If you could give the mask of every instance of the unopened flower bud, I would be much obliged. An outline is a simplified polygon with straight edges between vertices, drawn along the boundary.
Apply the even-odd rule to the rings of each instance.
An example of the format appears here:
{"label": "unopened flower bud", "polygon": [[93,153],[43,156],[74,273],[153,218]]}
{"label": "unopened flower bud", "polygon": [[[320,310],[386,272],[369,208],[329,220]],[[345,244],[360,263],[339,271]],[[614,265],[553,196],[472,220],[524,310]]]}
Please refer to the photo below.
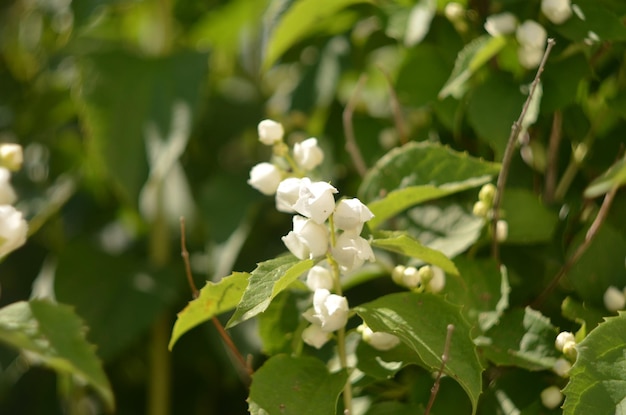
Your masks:
{"label": "unopened flower bud", "polygon": [[421,277],[417,268],[410,266],[405,269],[402,276],[402,285],[408,288],[414,289],[415,288],[420,288],[422,285]]}
{"label": "unopened flower bud", "polygon": [[571,5],[571,0],[542,0],[541,5],[541,10],[544,15],[554,24],[562,24],[571,17],[573,13]]}
{"label": "unopened flower bud", "polygon": [[518,59],[521,66],[527,69],[533,69],[537,67],[540,63],[543,57],[544,52],[544,48],[535,47],[531,47],[522,45],[517,49]]}
{"label": "unopened flower bud", "polygon": [[446,281],[445,272],[441,268],[433,266],[432,268],[433,278],[428,282],[427,287],[428,290],[433,293],[439,293],[444,289]]}
{"label": "unopened flower bud", "polygon": [[563,395],[559,388],[553,385],[543,390],[540,394],[540,398],[543,405],[547,408],[551,410],[556,409],[560,405],[563,400]]}
{"label": "unopened flower bud", "polygon": [[326,268],[320,265],[316,265],[309,270],[307,274],[306,283],[308,287],[311,291],[315,291],[318,289],[325,289],[329,290],[332,289],[334,284],[332,275],[330,271]]}
{"label": "unopened flower bud", "polygon": [[321,164],[324,158],[324,154],[322,150],[318,145],[318,142],[316,138],[309,138],[299,143],[295,143],[293,151],[295,161],[300,167],[306,170],[311,170]]}
{"label": "unopened flower bud", "polygon": [[11,205],[16,201],[17,197],[15,192],[10,182],[11,174],[9,170],[0,166],[0,205]]}
{"label": "unopened flower bud", "polygon": [[418,273],[420,277],[420,279],[423,284],[427,284],[432,280],[434,276],[434,272],[432,267],[428,265],[426,265],[419,268]]}
{"label": "unopened flower bud", "polygon": [[623,292],[615,287],[611,285],[605,292],[603,298],[605,307],[608,311],[615,312],[619,310],[623,310],[626,306],[626,298]]}
{"label": "unopened flower bud", "polygon": [[574,342],[575,344],[575,339],[574,335],[570,332],[566,331],[563,331],[558,334],[555,341],[555,348],[561,352],[563,352],[564,345],[569,342]]}
{"label": "unopened flower bud", "polygon": [[570,341],[565,343],[562,350],[564,355],[573,360],[575,360],[577,356],[576,342],[574,341]]}
{"label": "unopened flower bud", "polygon": [[488,218],[490,209],[489,205],[483,201],[479,200],[480,201],[475,202],[473,206],[472,212],[475,216],[483,218]]}
{"label": "unopened flower bud", "polygon": [[403,280],[402,282],[404,271],[405,273],[406,267],[403,265],[397,265],[392,271],[391,277],[393,282],[397,284],[398,285],[403,285]]}
{"label": "unopened flower bud", "polygon": [[255,165],[250,172],[250,177],[247,183],[265,195],[274,195],[281,181],[281,170],[273,164],[265,162]]}
{"label": "unopened flower bud", "polygon": [[305,343],[317,349],[319,349],[330,340],[332,336],[330,332],[324,331],[318,324],[312,324],[304,329],[302,333],[302,338]]}
{"label": "unopened flower bud", "polygon": [[503,242],[507,239],[508,235],[508,223],[504,220],[498,220],[496,224],[496,237],[499,242]]}
{"label": "unopened flower bud", "polygon": [[489,183],[481,187],[481,188],[478,195],[479,200],[485,202],[488,206],[492,206],[496,191],[496,187],[493,184]]}
{"label": "unopened flower bud", "polygon": [[258,125],[258,131],[259,139],[263,144],[268,145],[272,145],[282,140],[284,135],[284,131],[283,126],[279,123],[269,119],[261,121]]}
{"label": "unopened flower bud", "polygon": [[7,143],[3,144],[0,144],[0,165],[12,171],[16,171],[20,170],[23,163],[23,151],[21,146],[17,144]]}
{"label": "unopened flower bud", "polygon": [[326,254],[329,244],[329,237],[327,228],[309,219],[297,215],[293,217],[293,230],[281,238],[285,245],[293,255],[300,259],[312,259]]}
{"label": "unopened flower bud", "polygon": [[552,369],[556,374],[562,377],[568,377],[572,366],[570,362],[567,360],[563,358],[558,358],[555,362],[555,363]]}
{"label": "unopened flower bud", "polygon": [[0,259],[24,244],[26,240],[28,228],[27,222],[23,218],[22,213],[10,205],[2,205],[0,208]]}
{"label": "unopened flower bud", "polygon": [[392,349],[400,343],[400,339],[396,336],[392,334],[383,332],[374,332],[364,323],[357,327],[357,332],[361,333],[363,340],[374,348],[381,351],[386,351]]}
{"label": "unopened flower bud", "polygon": [[516,37],[521,46],[532,48],[539,48],[543,51],[544,50],[547,38],[547,32],[540,24],[532,20],[527,20],[519,26],[516,31]]}
{"label": "unopened flower bud", "polygon": [[354,230],[359,233],[361,232],[364,222],[368,221],[374,217],[374,216],[370,209],[357,198],[345,199],[340,200],[335,209],[333,216],[335,227],[342,230]]}
{"label": "unopened flower bud", "polygon": [[504,12],[504,13],[492,15],[487,18],[484,27],[487,32],[492,36],[498,36],[503,35],[510,34],[514,32],[516,28],[518,23],[517,18],[513,14],[508,12]]}
{"label": "unopened flower bud", "polygon": [[457,2],[449,2],[444,9],[444,14],[448,20],[452,22],[456,21],[464,17],[465,13],[465,9],[463,5]]}

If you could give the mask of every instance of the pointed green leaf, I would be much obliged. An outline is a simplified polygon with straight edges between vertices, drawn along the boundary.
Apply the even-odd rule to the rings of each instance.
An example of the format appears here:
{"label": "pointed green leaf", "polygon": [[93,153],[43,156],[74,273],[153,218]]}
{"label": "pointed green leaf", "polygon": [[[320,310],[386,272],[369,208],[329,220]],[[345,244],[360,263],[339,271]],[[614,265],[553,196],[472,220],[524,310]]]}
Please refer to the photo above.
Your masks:
{"label": "pointed green leaf", "polygon": [[360,341],[356,348],[357,368],[369,376],[378,379],[387,379],[392,377],[401,369],[406,366],[411,364],[425,366],[420,358],[410,347],[403,343],[398,344],[397,346],[387,351],[379,351],[363,341]]}
{"label": "pointed green leaf", "polygon": [[507,188],[504,193],[501,218],[506,220],[508,224],[508,235],[505,242],[511,244],[528,244],[546,242],[550,241],[558,222],[558,214],[546,208],[542,203],[539,197],[532,193],[530,190],[518,188]]}
{"label": "pointed green leaf", "polygon": [[347,379],[347,373],[343,370],[336,373],[329,373],[325,365],[320,359],[308,357],[293,357],[285,355],[276,355],[266,361],[262,367],[254,373],[248,400],[250,413],[254,415],[274,414],[289,415],[332,415],[336,414],[337,399],[342,390]]}
{"label": "pointed green leaf", "polygon": [[270,304],[266,311],[257,316],[259,336],[262,342],[262,352],[266,355],[270,356],[280,353],[289,353],[293,350],[292,343],[301,341],[299,336],[295,336],[300,324],[305,324],[300,317],[301,312],[297,306],[297,301],[301,300],[304,296],[309,297],[308,287],[306,291],[299,293],[294,290],[287,290],[280,293]]}
{"label": "pointed green leaf", "polygon": [[453,262],[442,253],[436,250],[427,247],[423,245],[418,241],[405,234],[393,235],[385,239],[374,239],[371,244],[375,247],[398,253],[415,258],[419,259],[427,263],[441,268],[447,273],[455,275],[460,274]]}
{"label": "pointed green leaf", "polygon": [[499,323],[491,328],[478,342],[481,347],[483,355],[495,364],[509,366],[516,366],[530,370],[543,370],[552,368],[556,360],[560,355],[554,346],[554,342],[558,333],[555,327],[551,324],[549,319],[537,311],[530,308],[513,310],[501,317]]}
{"label": "pointed green leaf", "polygon": [[[404,197],[416,199],[416,203],[420,202],[422,197],[428,200],[439,195],[431,195],[433,191],[432,187],[449,194],[484,184],[499,172],[500,165],[472,157],[464,153],[460,153],[439,144],[427,142],[411,142],[403,146],[393,149],[380,159],[364,178],[358,192],[360,199],[366,203],[372,202],[379,199],[383,200],[385,196],[396,190],[419,186],[430,186],[415,189],[397,200],[402,202]],[[382,212],[395,209],[386,205],[384,209],[377,205],[374,206]],[[401,207],[404,210],[409,205]]]}
{"label": "pointed green leaf", "polygon": [[292,4],[283,15],[278,17],[279,21],[271,33],[269,41],[267,45],[263,65],[265,69],[271,67],[277,59],[291,47],[300,41],[310,33],[315,31],[316,27],[324,20],[331,19],[341,10],[351,5],[361,3],[370,3],[370,0],[300,0]]}
{"label": "pointed green leaf", "polygon": [[29,353],[28,357],[35,362],[39,362],[59,372],[70,374],[76,376],[94,387],[108,408],[112,411],[115,405],[113,393],[100,361],[96,356],[95,347],[88,343],[85,338],[86,328],[81,320],[74,312],[72,308],[66,305],[52,303],[44,300],[32,300],[28,302],[17,302],[0,309],[0,340],[8,345]]}
{"label": "pointed green leaf", "polygon": [[265,311],[275,296],[285,289],[303,273],[314,265],[314,260],[300,260],[292,255],[285,255],[274,259],[259,263],[257,267],[251,274],[249,279],[249,283],[235,312],[225,327],[229,328],[232,327]]}
{"label": "pointed green leaf", "polygon": [[178,313],[177,319],[174,325],[170,341],[168,347],[171,350],[179,338],[188,331],[216,316],[220,314],[234,309],[242,298],[245,289],[248,284],[248,279],[251,274],[235,272],[216,283],[210,281],[201,289],[198,297],[190,302],[182,311]]}
{"label": "pointed green leaf", "polygon": [[621,312],[619,316],[606,318],[606,321],[593,330],[589,334],[576,348],[578,352],[577,359],[570,372],[570,381],[564,391],[566,398],[563,409],[564,415],[584,415],[591,414],[622,415],[626,414],[626,355],[625,351],[626,339],[626,313]]}
{"label": "pointed green leaf", "polygon": [[595,307],[586,305],[586,304],[579,302],[571,297],[566,297],[561,304],[561,312],[564,317],[580,324],[584,324],[587,331],[591,331],[599,324],[603,321],[605,311]]}
{"label": "pointed green leaf", "polygon": [[585,189],[584,194],[585,198],[593,198],[607,193],[614,188],[623,186],[626,182],[626,158],[622,158],[622,159],[613,164],[607,171],[597,178]]}
{"label": "pointed green leaf", "polygon": [[428,370],[435,371],[440,368],[447,335],[447,326],[452,323],[455,327],[451,340],[449,354],[450,358],[443,371],[456,380],[468,395],[475,413],[482,386],[481,374],[483,369],[476,353],[475,346],[470,337],[470,326],[462,317],[459,308],[449,303],[440,297],[426,293],[398,293],[381,297],[371,302],[359,306],[354,309],[372,330],[388,332],[397,336],[417,354]]}
{"label": "pointed green leaf", "polygon": [[439,93],[439,98],[443,99],[450,95],[456,98],[460,98],[466,90],[466,83],[474,73],[500,51],[506,44],[506,38],[502,36],[493,37],[488,35],[484,35],[467,44],[459,53],[454,68],[450,77]]}

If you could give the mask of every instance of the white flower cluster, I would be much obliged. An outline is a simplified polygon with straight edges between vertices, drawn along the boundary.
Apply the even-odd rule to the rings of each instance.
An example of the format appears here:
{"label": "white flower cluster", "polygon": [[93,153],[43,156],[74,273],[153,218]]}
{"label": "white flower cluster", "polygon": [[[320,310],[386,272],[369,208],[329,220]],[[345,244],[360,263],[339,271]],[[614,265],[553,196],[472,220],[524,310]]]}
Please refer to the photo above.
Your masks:
{"label": "white flower cluster", "polygon": [[621,290],[614,286],[610,286],[605,292],[603,296],[604,305],[608,311],[615,312],[626,309],[626,287],[622,290]]}
{"label": "white flower cluster", "polygon": [[[364,223],[373,218],[372,212],[358,198],[335,200],[336,188],[327,182],[313,181],[306,175],[323,161],[324,155],[315,138],[310,138],[294,145],[292,153],[283,141],[284,130],[281,124],[271,120],[264,120],[258,125],[259,140],[264,144],[273,146],[276,163],[259,163],[251,169],[248,184],[267,195],[275,195],[276,210],[287,213],[293,213],[293,229],[281,239],[290,252],[299,259],[319,259],[325,256],[335,264],[335,268],[343,273],[351,272],[362,266],[365,261],[373,261],[375,257],[369,242],[361,236]],[[329,264],[319,263],[307,273],[307,284],[313,292],[313,306],[303,316],[312,324],[302,332],[303,341],[319,349],[331,338],[331,333],[344,327],[347,321],[349,309],[347,298],[330,292],[337,287],[339,275],[333,276]]]}
{"label": "white flower cluster", "polygon": [[10,183],[11,171],[15,171],[20,169],[23,161],[23,155],[21,146],[14,144],[0,144],[0,259],[24,244],[26,240],[28,227],[26,222],[21,212],[16,209],[12,205],[17,199],[16,193]]}
{"label": "white flower cluster", "polygon": [[414,291],[421,292],[425,291],[435,293],[441,292],[445,286],[445,273],[440,267],[426,265],[421,267],[418,269],[412,266],[397,265],[392,272],[392,280],[399,285],[410,289]]}
{"label": "white flower cluster", "polygon": [[577,354],[576,347],[576,343],[575,336],[571,332],[563,331],[558,334],[555,341],[555,346],[557,350],[558,350],[571,359],[575,359]]}

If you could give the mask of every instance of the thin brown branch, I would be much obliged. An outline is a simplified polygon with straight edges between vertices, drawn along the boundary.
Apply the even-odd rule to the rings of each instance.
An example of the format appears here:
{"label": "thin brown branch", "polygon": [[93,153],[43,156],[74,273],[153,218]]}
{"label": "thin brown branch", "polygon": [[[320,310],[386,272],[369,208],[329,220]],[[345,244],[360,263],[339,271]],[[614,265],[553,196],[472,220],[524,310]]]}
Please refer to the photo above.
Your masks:
{"label": "thin brown branch", "polygon": [[429,401],[425,411],[423,415],[429,415],[439,390],[441,378],[443,374],[446,365],[449,360],[449,351],[451,343],[452,335],[455,328],[454,324],[448,324],[447,329],[447,333],[444,347],[444,351],[442,357],[441,365],[434,384],[431,389],[431,393]]}
{"label": "thin brown branch", "polygon": [[[250,384],[251,376],[253,372],[251,362],[247,361],[240,352],[230,336],[226,331],[220,321],[215,316],[212,317],[212,321],[218,332],[239,365],[239,372],[242,378],[242,382],[247,386]],[[189,258],[189,253],[186,246],[185,227],[185,221],[184,217],[180,217],[181,235],[181,255],[183,259],[187,278],[192,294],[194,300],[199,297],[199,292],[193,280]]]}
{"label": "thin brown branch", "polygon": [[547,165],[545,177],[544,200],[548,203],[553,203],[556,188],[558,171],[558,153],[562,135],[562,115],[561,111],[556,111],[553,117],[553,121],[549,141]]}
{"label": "thin brown branch", "polygon": [[391,106],[394,119],[394,123],[399,137],[400,144],[405,145],[408,141],[408,133],[407,133],[401,107],[399,101],[398,97],[391,78],[387,71],[383,68],[379,66],[379,70],[383,73],[388,84],[390,96]]}
{"label": "thin brown branch", "polygon": [[366,74],[362,74],[359,79],[354,91],[347,104],[343,112],[342,117],[345,137],[346,139],[346,150],[351,157],[357,171],[362,178],[367,173],[367,167],[363,158],[360,150],[356,142],[353,125],[352,123],[354,110],[358,96],[367,78]]}
{"label": "thin brown branch", "polygon": [[499,263],[499,250],[498,239],[496,236],[496,228],[499,217],[499,210],[503,197],[504,190],[508,176],[509,171],[517,140],[522,128],[522,123],[526,115],[542,73],[549,55],[555,43],[554,39],[548,39],[547,46],[534,79],[531,85],[530,90],[519,117],[513,124],[511,131],[503,157],[501,170],[497,180],[496,191],[493,204],[493,216],[491,226],[493,238],[492,239],[492,255]]}
{"label": "thin brown branch", "polygon": [[574,253],[560,269],[542,293],[535,299],[531,305],[535,309],[539,308],[556,287],[562,278],[569,272],[572,267],[580,258],[588,248],[597,234],[601,226],[604,222],[608,214],[611,205],[618,189],[618,187],[614,187],[605,197],[596,217],[587,232],[584,240]]}

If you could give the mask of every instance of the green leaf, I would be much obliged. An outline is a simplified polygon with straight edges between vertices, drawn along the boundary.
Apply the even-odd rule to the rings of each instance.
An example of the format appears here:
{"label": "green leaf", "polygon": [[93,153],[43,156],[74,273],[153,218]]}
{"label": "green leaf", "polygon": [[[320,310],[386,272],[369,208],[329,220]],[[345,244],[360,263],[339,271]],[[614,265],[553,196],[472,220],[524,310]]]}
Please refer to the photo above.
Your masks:
{"label": "green leaf", "polygon": [[85,56],[80,63],[82,84],[80,88],[85,126],[91,138],[88,142],[88,153],[92,163],[90,167],[98,169],[111,179],[128,203],[136,204],[141,187],[147,179],[147,165],[145,136],[147,126],[154,124],[162,137],[167,137],[171,130],[173,108],[175,104],[184,103],[191,109],[195,108],[199,95],[201,82],[207,71],[207,55],[189,52],[182,53],[166,58],[143,58],[120,52],[108,52]]}
{"label": "green leaf", "polygon": [[589,334],[576,348],[578,352],[577,359],[570,372],[570,380],[564,391],[566,398],[563,408],[564,415],[581,415],[592,414],[621,415],[626,414],[626,355],[623,348],[626,343],[626,313],[621,312],[619,316],[606,318],[606,321],[593,330]]}
{"label": "green leaf", "polygon": [[[366,203],[376,200],[384,200],[385,196],[396,190],[417,186],[429,186],[422,188],[417,188],[408,192],[395,201],[404,201],[403,197],[420,201],[418,197],[432,198],[433,187],[449,194],[484,184],[499,172],[500,165],[472,157],[464,153],[460,153],[442,145],[428,142],[411,142],[403,146],[393,149],[380,159],[364,178],[358,192],[360,199]],[[382,203],[374,206],[384,215],[395,209]]]}
{"label": "green leaf", "polygon": [[467,44],[458,54],[452,74],[439,93],[439,99],[443,99],[450,95],[459,98],[463,95],[466,89],[466,83],[474,73],[500,51],[506,44],[506,38],[502,36],[494,37],[488,35],[484,35]]}
{"label": "green leaf", "polygon": [[250,276],[248,285],[238,306],[233,315],[227,324],[226,328],[232,327],[265,311],[275,296],[285,289],[301,275],[315,264],[313,260],[300,260],[292,255],[285,255],[280,257],[260,263]]}
{"label": "green leaf", "polygon": [[369,3],[372,1],[366,0],[301,0],[293,3],[291,7],[279,17],[279,21],[271,33],[269,41],[266,47],[263,66],[266,70],[273,65],[280,56],[310,33],[314,32],[321,22],[333,18],[333,16],[343,9],[354,4],[363,3]]}
{"label": "green leaf", "polygon": [[476,353],[475,346],[470,337],[470,327],[460,314],[460,309],[438,296],[425,293],[399,293],[384,296],[354,308],[372,330],[388,332],[397,336],[417,354],[427,370],[435,371],[440,368],[447,335],[447,326],[452,323],[455,328],[451,338],[449,360],[445,367],[444,372],[456,380],[466,392],[472,404],[474,414],[482,387],[481,373],[483,369]]}
{"label": "green leaf", "polygon": [[232,310],[237,306],[243,295],[245,289],[248,284],[248,279],[251,274],[235,272],[216,283],[209,281],[200,291],[198,298],[193,300],[177,315],[177,319],[174,325],[170,341],[168,347],[171,350],[179,338],[190,330],[216,316],[222,313]]}
{"label": "green leaf", "polygon": [[94,387],[109,410],[113,411],[115,404],[113,393],[101,363],[95,353],[95,347],[89,344],[85,338],[86,328],[80,318],[76,315],[71,307],[61,304],[56,304],[43,300],[32,300],[28,302],[17,302],[0,309],[0,341],[23,352],[29,352],[28,358],[34,362],[39,362],[59,372],[74,375]]}
{"label": "green leaf", "polygon": [[[297,331],[301,321],[300,316],[300,311],[297,306],[297,301],[300,299],[294,291],[290,290],[282,292],[274,298],[265,312],[258,315],[258,324],[259,336],[262,342],[262,352],[266,355],[270,356],[280,353],[290,353],[293,349],[294,335]],[[308,290],[299,296],[310,295]]]}
{"label": "green leaf", "polygon": [[593,330],[596,326],[602,322],[606,311],[594,307],[590,307],[583,303],[581,303],[570,297],[566,297],[561,306],[562,315],[566,318],[577,323],[584,324],[587,331]]}
{"label": "green leaf", "polygon": [[371,242],[372,246],[415,258],[419,259],[427,263],[441,268],[447,273],[455,275],[460,275],[453,262],[442,253],[436,250],[424,246],[418,241],[405,234],[394,235],[385,239],[375,239]]}
{"label": "green leaf", "polygon": [[625,157],[615,163],[605,172],[597,178],[585,189],[584,194],[585,198],[593,198],[608,193],[614,188],[620,187],[626,184],[626,157]]}
{"label": "green leaf", "polygon": [[584,20],[574,17],[569,19],[562,25],[558,26],[558,31],[565,36],[576,41],[582,41],[588,37],[590,32],[594,33],[599,37],[600,41],[622,41],[626,40],[626,29],[621,18],[615,11],[617,8],[614,4],[608,8],[600,2],[596,0],[577,0],[576,5],[582,12],[584,16]]}
{"label": "green leaf", "polygon": [[540,370],[551,369],[559,355],[554,345],[555,339],[558,333],[555,327],[551,324],[549,319],[531,308],[513,310],[501,317],[500,321],[488,331],[483,338],[477,339],[477,343],[481,346],[482,355],[497,365],[516,366],[529,370]]}
{"label": "green leaf", "polygon": [[401,102],[416,107],[420,107],[436,100],[438,93],[446,82],[447,75],[451,70],[451,65],[446,57],[446,53],[438,47],[434,45],[424,43],[408,49],[406,59],[403,63],[398,74],[395,89]]}
{"label": "green leaf", "polygon": [[508,235],[505,243],[514,244],[528,244],[546,242],[550,241],[558,222],[558,214],[544,207],[539,197],[534,194],[529,190],[518,188],[506,188],[502,202],[502,207],[503,213],[500,217],[508,222]]}
{"label": "green leaf", "polygon": [[274,414],[289,415],[332,415],[336,413],[337,400],[347,380],[347,373],[343,370],[336,373],[329,373],[325,365],[320,359],[308,357],[293,357],[285,355],[277,355],[272,357],[259,369],[253,374],[249,399],[249,410],[252,415]]}

